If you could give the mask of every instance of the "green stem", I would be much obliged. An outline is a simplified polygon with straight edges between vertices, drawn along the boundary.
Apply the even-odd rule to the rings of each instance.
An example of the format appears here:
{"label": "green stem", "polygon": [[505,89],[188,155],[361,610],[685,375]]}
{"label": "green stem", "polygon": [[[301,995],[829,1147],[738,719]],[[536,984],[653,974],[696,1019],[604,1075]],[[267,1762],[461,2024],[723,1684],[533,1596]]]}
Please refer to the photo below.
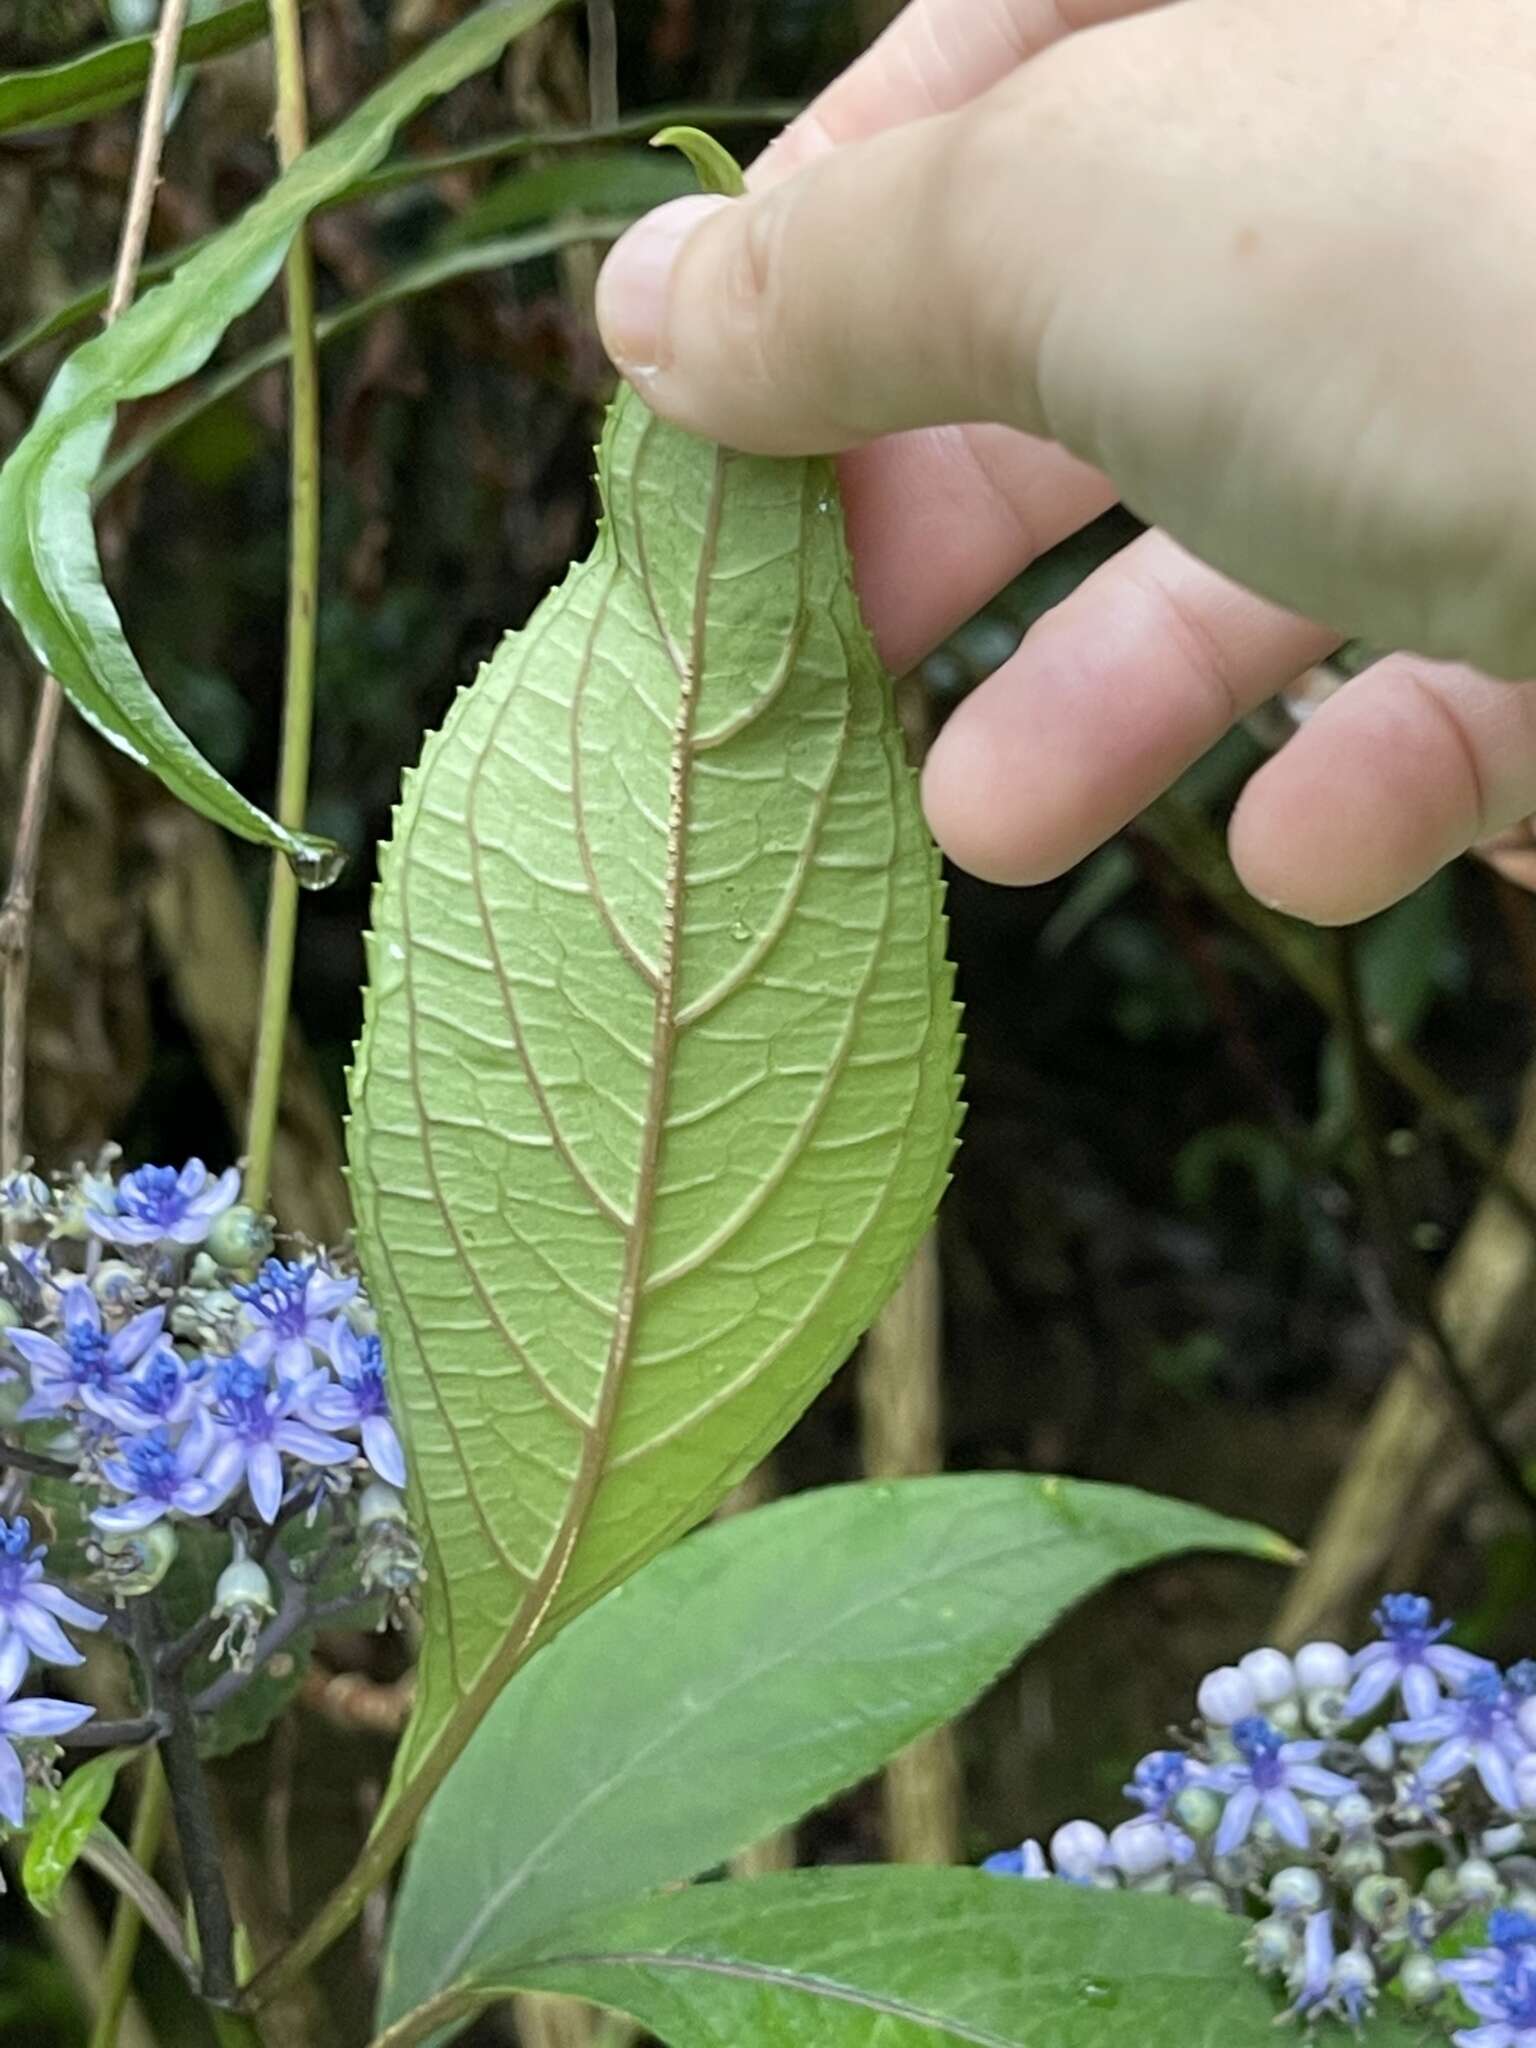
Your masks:
{"label": "green stem", "polygon": [[[130,1992],[143,1921],[138,1905],[125,1895],[118,1895],[103,1965],[96,2015],[88,2048],[116,2048],[122,2017]],[[157,1750],[151,1749],[145,1758],[144,1776],[129,1842],[129,1852],[135,1864],[149,1871],[158,1851],[168,1810],[168,1786]]]}
{"label": "green stem", "polygon": [[[290,377],[290,519],[289,598],[283,720],[276,813],[280,824],[302,830],[307,807],[313,716],[321,525],[320,392],[312,259],[307,227],[300,225],[286,259],[287,320],[292,350]],[[280,1106],[298,915],[298,881],[287,859],[277,854],[273,861],[247,1140],[246,1199],[259,1210],[267,1202]],[[276,85],[275,135],[281,168],[287,170],[307,146],[307,106],[299,0],[270,0]]]}
{"label": "green stem", "polygon": [[225,2009],[210,2007],[208,2013],[219,2048],[264,2048],[262,2036],[255,2022],[249,2015]]}

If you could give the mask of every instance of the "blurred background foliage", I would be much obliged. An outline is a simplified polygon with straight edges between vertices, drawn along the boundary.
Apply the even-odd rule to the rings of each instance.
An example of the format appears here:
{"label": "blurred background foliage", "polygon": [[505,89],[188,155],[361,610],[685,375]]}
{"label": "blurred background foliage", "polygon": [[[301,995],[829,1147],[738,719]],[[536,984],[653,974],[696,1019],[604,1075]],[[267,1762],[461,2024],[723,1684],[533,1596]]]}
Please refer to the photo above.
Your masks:
{"label": "blurred background foliage", "polygon": [[[967,1136],[937,1248],[857,1370],[836,1380],[756,1482],[757,1496],[879,1470],[1008,1465],[1125,1481],[1268,1521],[1313,1550],[1288,1593],[1256,1569],[1201,1562],[1111,1593],[993,1693],[950,1742],[764,1851],[764,1861],[976,1854],[1105,1803],[1208,1666],[1259,1639],[1350,1629],[1387,1581],[1412,1576],[1467,1615],[1487,1648],[1529,1652],[1532,1528],[1449,1416],[1432,1352],[1363,1215],[1361,1138],[1338,1028],[1339,956],[1236,894],[1219,828],[1241,778],[1288,730],[1279,708],[1251,722],[1118,842],[1055,886],[1013,893],[952,876],[953,943],[969,1031]],[[585,215],[627,216],[682,186],[685,173],[632,143],[530,148],[527,139],[608,119],[615,86],[571,9],[414,124],[404,155],[459,160],[391,178],[313,226],[324,313],[380,300],[325,349],[326,548],[312,822],[352,854],[342,882],[305,903],[277,1200],[287,1225],[337,1240],[347,1227],[338,1138],[345,1066],[357,1027],[372,860],[406,763],[505,628],[519,624],[592,535],[591,443],[611,377],[591,332],[592,242],[512,267],[497,240]],[[119,1139],[132,1157],[230,1156],[249,1061],[265,861],[185,814],[72,722],[62,750],[38,922],[29,1145],[48,1166]],[[1508,1176],[1536,1185],[1536,1113],[1520,1114],[1536,993],[1536,912],[1514,855],[1452,870],[1352,942],[1373,1040],[1393,1065],[1380,1098],[1404,1240],[1487,1411],[1517,1444],[1527,1434],[1536,1211],[1490,1184],[1490,1153],[1513,1136]],[[283,646],[286,487],[282,369],[248,366],[282,331],[277,294],[232,333],[206,382],[133,409],[118,446],[154,443],[100,506],[108,574],[144,666],[196,743],[255,799],[271,801]],[[234,1879],[255,1922],[293,1920],[342,1866],[378,1792],[403,1664],[391,1643],[338,1637],[305,1680],[298,1713],[224,1780],[246,1852]],[[0,450],[11,445],[73,338],[42,329],[109,267],[135,132],[132,105],[92,121],[0,135]],[[617,11],[619,105],[733,109],[732,140],[746,155],[880,28],[894,0],[625,0]],[[269,53],[259,39],[185,82],[149,247],[160,258],[234,216],[271,178]],[[915,746],[1042,613],[1137,529],[1116,512],[1039,564],[901,686]],[[468,10],[470,0],[313,0],[305,15],[315,126],[321,130],[394,63]],[[0,1900],[0,2036],[19,2045],[80,2042],[95,1906],[81,1895],[51,1957]],[[0,70],[57,64],[152,21],[153,0],[4,0]],[[35,680],[15,638],[0,634],[0,827],[9,833]],[[318,2040],[362,2040],[376,1917],[326,1971]],[[202,2039],[152,1965],[140,1985],[154,2041]],[[526,2042],[592,2039],[569,2014],[522,2010]]]}

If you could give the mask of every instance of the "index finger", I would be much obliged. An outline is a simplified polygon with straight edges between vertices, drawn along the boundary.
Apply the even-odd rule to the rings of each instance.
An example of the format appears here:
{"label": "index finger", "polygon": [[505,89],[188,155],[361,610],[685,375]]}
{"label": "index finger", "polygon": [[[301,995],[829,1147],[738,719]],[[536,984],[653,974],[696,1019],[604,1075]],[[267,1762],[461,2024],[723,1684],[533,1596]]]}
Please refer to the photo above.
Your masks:
{"label": "index finger", "polygon": [[967,104],[1040,52],[1069,35],[1166,4],[1166,0],[912,0],[890,27],[776,139],[751,168],[752,184],[776,182],[828,149]]}

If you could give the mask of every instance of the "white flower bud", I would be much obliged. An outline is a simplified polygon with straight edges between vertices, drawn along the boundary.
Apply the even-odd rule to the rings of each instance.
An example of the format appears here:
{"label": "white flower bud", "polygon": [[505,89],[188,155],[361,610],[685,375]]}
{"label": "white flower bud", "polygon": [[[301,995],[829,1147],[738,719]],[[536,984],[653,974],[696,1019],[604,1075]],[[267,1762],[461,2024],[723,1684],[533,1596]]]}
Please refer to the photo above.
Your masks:
{"label": "white flower bud", "polygon": [[1373,1769],[1384,1774],[1390,1772],[1394,1767],[1396,1759],[1396,1743],[1385,1726],[1372,1731],[1360,1745],[1361,1753],[1368,1765]]}
{"label": "white flower bud", "polygon": [[1270,1882],[1267,1895],[1270,1904],[1277,1914],[1298,1914],[1314,1912],[1322,1905],[1325,1887],[1322,1878],[1316,1870],[1303,1866],[1296,1865],[1280,1870]]}
{"label": "white flower bud", "polygon": [[1345,1841],[1333,1858],[1334,1875],[1341,1884],[1353,1887],[1363,1880],[1384,1871],[1386,1861],[1385,1853],[1380,1843],[1370,1836],[1357,1836]]}
{"label": "white flower bud", "polygon": [[1516,1720],[1519,1731],[1525,1742],[1536,1748],[1536,1696],[1522,1701],[1516,1715]]}
{"label": "white flower bud", "polygon": [[236,1205],[215,1218],[208,1232],[207,1251],[223,1268],[254,1269],[273,1253],[275,1243],[271,1219],[244,1205]]}
{"label": "white flower bud", "polygon": [[1484,1831],[1478,1843],[1479,1853],[1490,1859],[1496,1859],[1514,1854],[1524,1845],[1526,1838],[1526,1829],[1523,1823],[1518,1821]]}
{"label": "white flower bud", "polygon": [[1252,1681],[1246,1673],[1237,1667],[1221,1667],[1208,1674],[1199,1687],[1197,1701],[1198,1713],[1207,1724],[1218,1727],[1230,1727],[1258,1712],[1258,1698]]}
{"label": "white flower bud", "polygon": [[1309,1728],[1317,1735],[1331,1736],[1339,1729],[1345,1718],[1346,1695],[1343,1691],[1317,1690],[1306,1695],[1306,1721]]}
{"label": "white flower bud", "polygon": [[1444,1993],[1444,1984],[1435,1960],[1429,1954],[1415,1953],[1409,1955],[1404,1962],[1397,1981],[1405,2001],[1412,2007],[1420,2009],[1438,2003]]}
{"label": "white flower bud", "polygon": [[1146,1878],[1164,1869],[1170,1861],[1170,1850],[1166,1832],[1162,1824],[1149,1815],[1120,1824],[1114,1829],[1109,1839],[1109,1854],[1116,1867],[1130,1880]]}
{"label": "white flower bud", "polygon": [[1228,1910],[1228,1898],[1220,1885],[1208,1880],[1199,1880],[1183,1888],[1177,1895],[1190,1903],[1211,1907],[1220,1911]]}
{"label": "white flower bud", "polygon": [[269,1617],[277,1611],[271,1582],[263,1568],[248,1556],[240,1555],[222,1571],[216,1584],[211,1613],[220,1618],[228,1618],[241,1611],[257,1613]]}
{"label": "white flower bud", "polygon": [[1375,1823],[1377,1811],[1371,1800],[1363,1793],[1349,1793],[1332,1804],[1331,1817],[1339,1832],[1346,1835],[1369,1830]]}
{"label": "white flower bud", "polygon": [[1240,1659],[1238,1668],[1251,1682],[1259,1708],[1267,1709],[1293,1697],[1297,1689],[1296,1673],[1290,1659],[1277,1649],[1265,1647],[1249,1652]]}
{"label": "white flower bud", "polygon": [[1401,1880],[1378,1873],[1361,1881],[1354,1889],[1352,1900],[1355,1911],[1368,1926],[1378,1931],[1384,1931],[1400,1925],[1406,1917],[1412,1900],[1410,1888]]}
{"label": "white flower bud", "polygon": [[1482,1858],[1468,1858],[1455,1873],[1455,1885],[1457,1896],[1468,1905],[1475,1908],[1490,1908],[1499,1903],[1504,1891],[1503,1881],[1494,1865]]}
{"label": "white flower bud", "polygon": [[1351,1662],[1348,1652],[1339,1645],[1331,1642],[1311,1642],[1299,1649],[1293,1661],[1297,1681],[1303,1692],[1348,1690],[1351,1678]]}
{"label": "white flower bud", "polygon": [[1079,1881],[1092,1878],[1102,1866],[1108,1849],[1108,1838],[1104,1830],[1092,1822],[1081,1820],[1068,1823],[1057,1829],[1050,1841],[1049,1848],[1052,1864],[1061,1876]]}
{"label": "white flower bud", "polygon": [[1253,1928],[1247,1940],[1247,1951],[1254,1968],[1262,1975],[1279,1974],[1289,1969],[1296,1959],[1296,1932],[1292,1922],[1277,1916],[1258,1922]]}
{"label": "white flower bud", "polygon": [[1177,1795],[1172,1808],[1173,1817],[1187,1833],[1198,1840],[1215,1834],[1223,1814],[1225,1801],[1217,1794],[1205,1787],[1188,1787]]}
{"label": "white flower bud", "polygon": [[369,1483],[360,1496],[358,1506],[358,1525],[361,1532],[378,1524],[391,1522],[404,1523],[408,1520],[404,1499],[398,1491],[384,1482],[376,1480]]}
{"label": "white flower bud", "polygon": [[1375,1965],[1367,1953],[1359,1947],[1352,1947],[1335,1961],[1330,1980],[1331,1987],[1335,1993],[1345,1996],[1364,1994],[1368,2001],[1374,1997],[1378,1983]]}

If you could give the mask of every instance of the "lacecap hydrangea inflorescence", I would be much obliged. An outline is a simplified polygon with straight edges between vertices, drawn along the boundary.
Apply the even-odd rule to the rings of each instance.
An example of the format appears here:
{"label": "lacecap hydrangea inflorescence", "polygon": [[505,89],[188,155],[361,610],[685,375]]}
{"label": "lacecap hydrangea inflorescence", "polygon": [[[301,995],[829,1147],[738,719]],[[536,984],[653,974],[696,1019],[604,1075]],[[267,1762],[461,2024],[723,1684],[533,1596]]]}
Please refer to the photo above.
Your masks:
{"label": "lacecap hydrangea inflorescence", "polygon": [[1446,1641],[1452,1629],[1420,1594],[1393,1593],[1375,1610],[1376,1638],[1353,1654],[1334,1642],[1311,1642],[1291,1656],[1263,1647],[1203,1679],[1192,1729],[1139,1761],[1125,1790],[1134,1815],[1108,1830],[1087,1819],[1066,1823],[1049,1839],[989,1856],[983,1868],[999,1876],[1168,1893],[1248,1919],[1247,1953],[1253,1967],[1282,1986],[1286,2014],[1311,2025],[1333,2017],[1356,2026],[1389,1999],[1462,2048],[1536,2048],[1536,1659],[1503,1668]]}

